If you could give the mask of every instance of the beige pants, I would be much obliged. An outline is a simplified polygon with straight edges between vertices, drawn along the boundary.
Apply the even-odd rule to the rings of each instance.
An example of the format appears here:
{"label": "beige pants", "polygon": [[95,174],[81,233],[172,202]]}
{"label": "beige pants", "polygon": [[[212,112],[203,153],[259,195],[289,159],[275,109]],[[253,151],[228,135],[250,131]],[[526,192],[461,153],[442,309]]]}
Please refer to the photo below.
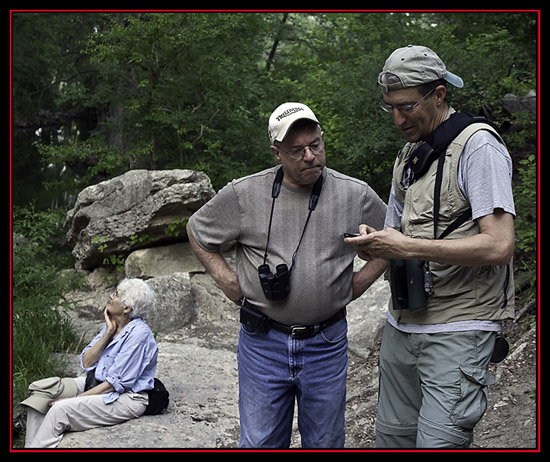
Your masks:
{"label": "beige pants", "polygon": [[[62,400],[53,405],[47,413],[43,414],[29,407],[27,415],[27,427],[25,448],[56,448],[63,438],[63,433],[67,431],[82,431],[97,427],[114,425],[143,415],[148,403],[148,396],[147,392],[136,393],[128,392],[120,395],[117,400],[109,404],[104,403],[102,395],[97,395],[71,398]],[[77,385],[77,395],[84,391],[85,377],[74,378]]]}

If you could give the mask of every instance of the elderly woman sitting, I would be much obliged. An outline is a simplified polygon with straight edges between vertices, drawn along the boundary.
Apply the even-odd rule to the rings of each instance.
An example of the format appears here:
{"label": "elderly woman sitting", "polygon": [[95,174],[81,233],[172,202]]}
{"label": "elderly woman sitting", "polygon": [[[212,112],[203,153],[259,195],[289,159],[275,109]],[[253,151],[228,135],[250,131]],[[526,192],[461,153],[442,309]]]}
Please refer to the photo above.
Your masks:
{"label": "elderly woman sitting", "polygon": [[105,325],[101,331],[82,352],[80,359],[82,369],[88,374],[88,381],[83,377],[54,381],[47,379],[33,383],[29,389],[35,391],[22,404],[28,406],[27,421],[26,447],[54,448],[60,444],[64,431],[81,431],[96,427],[114,425],[142,415],[148,404],[148,390],[152,390],[156,370],[158,350],[153,334],[143,319],[153,304],[156,293],[141,279],[125,279],[118,286],[116,291],[112,294],[104,311]]}

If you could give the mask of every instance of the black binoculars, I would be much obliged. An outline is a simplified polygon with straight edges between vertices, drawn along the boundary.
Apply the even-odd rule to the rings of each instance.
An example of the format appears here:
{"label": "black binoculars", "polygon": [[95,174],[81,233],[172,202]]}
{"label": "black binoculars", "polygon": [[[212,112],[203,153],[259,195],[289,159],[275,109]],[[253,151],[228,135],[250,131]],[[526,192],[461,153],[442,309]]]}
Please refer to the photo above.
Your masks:
{"label": "black binoculars", "polygon": [[391,260],[391,270],[390,285],[392,296],[392,302],[394,309],[412,309],[425,308],[427,304],[426,300],[424,262],[414,259],[413,260]]}
{"label": "black binoculars", "polygon": [[281,300],[287,297],[290,291],[290,275],[291,273],[286,264],[277,265],[276,270],[276,274],[273,274],[270,269],[269,265],[263,264],[258,267],[258,271],[260,282],[266,298],[269,300]]}

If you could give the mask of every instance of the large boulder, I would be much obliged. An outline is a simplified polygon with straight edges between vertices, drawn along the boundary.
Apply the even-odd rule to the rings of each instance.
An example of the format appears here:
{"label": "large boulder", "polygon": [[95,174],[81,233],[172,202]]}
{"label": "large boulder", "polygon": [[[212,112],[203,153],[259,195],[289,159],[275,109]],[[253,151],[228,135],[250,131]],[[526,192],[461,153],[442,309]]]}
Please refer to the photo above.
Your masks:
{"label": "large boulder", "polygon": [[126,277],[135,277],[145,279],[177,273],[204,272],[204,268],[192,251],[189,241],[165,246],[141,249],[132,252],[125,261],[125,271]]}
{"label": "large boulder", "polygon": [[131,251],[141,247],[172,243],[182,240],[185,236],[185,224],[188,218],[215,194],[208,176],[202,172],[187,170],[168,170],[160,171],[132,170],[122,175],[86,188],[79,193],[74,208],[68,212],[65,224],[68,242],[74,245],[73,251],[77,269],[92,269],[102,264],[105,259],[120,255],[124,257]]}
{"label": "large boulder", "polygon": [[196,315],[196,308],[191,291],[191,285],[188,273],[174,273],[174,274],[162,276],[150,279],[147,282],[157,295],[155,302],[147,317],[147,323],[153,332],[171,332],[182,328],[191,322]]}

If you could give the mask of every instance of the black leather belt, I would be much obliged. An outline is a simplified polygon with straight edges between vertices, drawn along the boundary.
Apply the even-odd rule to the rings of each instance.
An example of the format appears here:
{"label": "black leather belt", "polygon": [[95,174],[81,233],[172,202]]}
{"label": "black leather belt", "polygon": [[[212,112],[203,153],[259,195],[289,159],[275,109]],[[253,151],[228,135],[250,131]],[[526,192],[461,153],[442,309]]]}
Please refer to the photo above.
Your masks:
{"label": "black leather belt", "polygon": [[295,339],[304,339],[312,337],[328,327],[346,317],[346,308],[342,309],[326,320],[316,324],[310,325],[287,325],[276,321],[263,314],[255,307],[245,300],[242,305],[241,310],[241,315],[240,322],[261,331],[266,331],[271,328],[291,336]]}

